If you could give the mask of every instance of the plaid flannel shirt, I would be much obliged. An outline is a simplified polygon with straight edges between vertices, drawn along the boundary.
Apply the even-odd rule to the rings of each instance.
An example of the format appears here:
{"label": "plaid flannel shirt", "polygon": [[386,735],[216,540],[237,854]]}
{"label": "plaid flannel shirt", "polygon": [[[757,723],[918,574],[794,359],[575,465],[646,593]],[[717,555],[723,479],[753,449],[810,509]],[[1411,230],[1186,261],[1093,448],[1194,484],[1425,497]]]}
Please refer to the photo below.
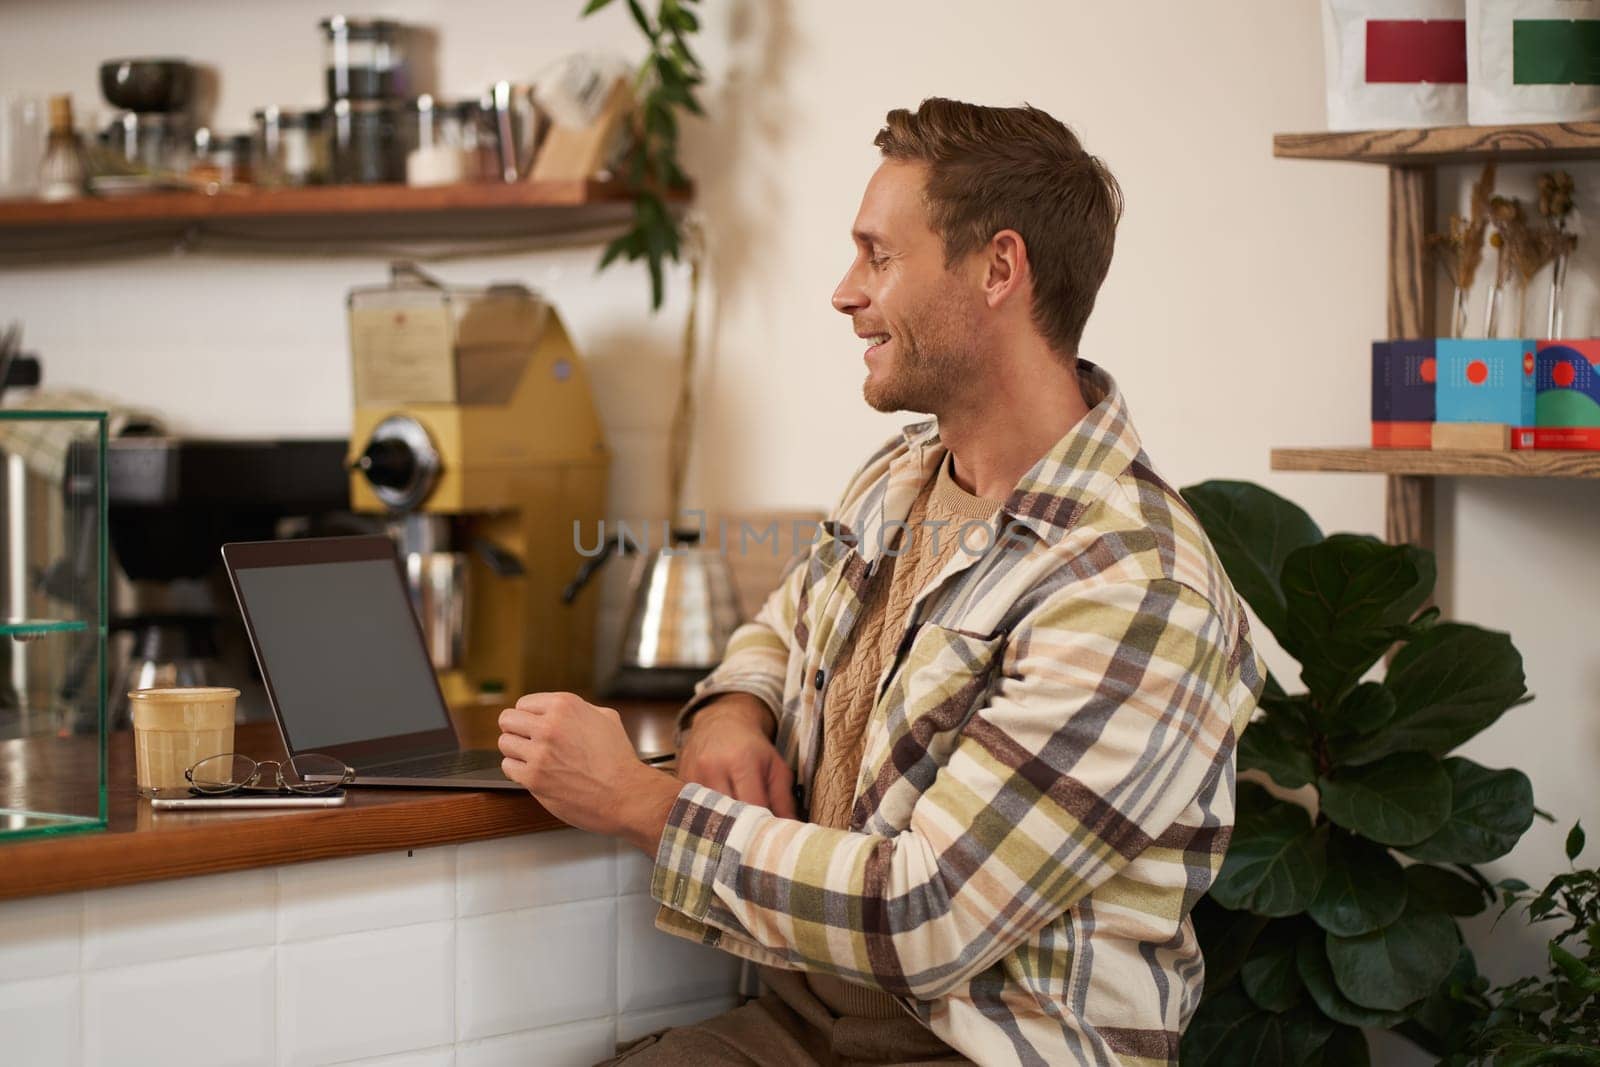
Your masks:
{"label": "plaid flannel shirt", "polygon": [[[848,832],[785,819],[696,784],[685,784],[670,814],[652,875],[659,927],[767,965],[829,973],[890,992],[948,1044],[981,1064],[1176,1063],[1180,1035],[1200,999],[1204,966],[1188,914],[1216,877],[1233,826],[1235,741],[1253,711],[1263,678],[1240,602],[1194,515],[1150,465],[1110,375],[1082,361],[1079,374],[1091,412],[1025,475],[1002,507],[994,550],[980,556],[960,551],[917,598],[869,719]],[[846,646],[887,535],[947,453],[933,420],[911,426],[866,461],[810,551],[729,644],[722,665],[700,685],[684,716],[718,694],[740,690],[758,696],[776,716],[777,746],[807,789],[818,760],[830,675]],[[969,530],[974,551],[988,539]]]}

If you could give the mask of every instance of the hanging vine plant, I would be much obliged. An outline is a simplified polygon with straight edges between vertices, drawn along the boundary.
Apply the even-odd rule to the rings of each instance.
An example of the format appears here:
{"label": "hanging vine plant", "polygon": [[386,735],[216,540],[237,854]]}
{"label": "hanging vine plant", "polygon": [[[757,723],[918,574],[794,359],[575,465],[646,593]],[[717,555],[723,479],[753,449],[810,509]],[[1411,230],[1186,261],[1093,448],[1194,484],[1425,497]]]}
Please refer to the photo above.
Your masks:
{"label": "hanging vine plant", "polygon": [[[688,44],[688,38],[700,29],[699,19],[690,8],[699,0],[660,0],[653,19],[638,0],[625,0],[633,19],[650,44],[633,86],[636,105],[631,117],[632,135],[621,177],[633,198],[634,213],[630,228],[605,248],[598,267],[602,270],[619,258],[646,261],[650,273],[652,310],[659,310],[664,298],[664,263],[679,261],[683,243],[682,225],[666,203],[666,191],[689,185],[678,163],[679,114],[705,115],[694,93],[703,80],[703,68]],[[609,6],[615,0],[588,0],[583,12],[584,18]]]}

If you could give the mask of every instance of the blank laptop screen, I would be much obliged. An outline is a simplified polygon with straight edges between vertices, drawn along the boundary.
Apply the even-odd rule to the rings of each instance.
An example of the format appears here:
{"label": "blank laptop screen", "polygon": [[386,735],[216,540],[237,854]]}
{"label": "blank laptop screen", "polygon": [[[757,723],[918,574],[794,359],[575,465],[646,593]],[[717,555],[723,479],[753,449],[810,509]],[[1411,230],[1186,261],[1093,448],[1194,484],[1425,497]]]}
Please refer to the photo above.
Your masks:
{"label": "blank laptop screen", "polygon": [[312,564],[238,568],[235,573],[241,597],[245,601],[260,655],[270,675],[284,729],[297,751],[450,727],[400,575],[393,560],[356,560]]}

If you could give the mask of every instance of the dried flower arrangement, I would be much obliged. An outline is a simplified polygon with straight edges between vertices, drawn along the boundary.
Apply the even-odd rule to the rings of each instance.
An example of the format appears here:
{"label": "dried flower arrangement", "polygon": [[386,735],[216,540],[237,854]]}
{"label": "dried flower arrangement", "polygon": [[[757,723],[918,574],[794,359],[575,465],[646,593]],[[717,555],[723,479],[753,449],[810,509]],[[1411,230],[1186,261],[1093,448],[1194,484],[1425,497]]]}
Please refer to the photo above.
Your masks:
{"label": "dried flower arrangement", "polygon": [[1451,214],[1448,233],[1428,235],[1425,245],[1453,286],[1453,298],[1450,336],[1463,337],[1466,330],[1467,298],[1482,260],[1484,235],[1487,228],[1496,168],[1493,161],[1485,164],[1479,180],[1472,188],[1469,219]]}
{"label": "dried flower arrangement", "polygon": [[1544,238],[1548,243],[1553,264],[1546,329],[1546,337],[1557,338],[1563,336],[1563,312],[1562,303],[1568,262],[1577,242],[1576,236],[1567,230],[1567,219],[1574,207],[1574,182],[1569,172],[1559,171],[1542,174],[1538,179],[1538,212],[1545,222]]}

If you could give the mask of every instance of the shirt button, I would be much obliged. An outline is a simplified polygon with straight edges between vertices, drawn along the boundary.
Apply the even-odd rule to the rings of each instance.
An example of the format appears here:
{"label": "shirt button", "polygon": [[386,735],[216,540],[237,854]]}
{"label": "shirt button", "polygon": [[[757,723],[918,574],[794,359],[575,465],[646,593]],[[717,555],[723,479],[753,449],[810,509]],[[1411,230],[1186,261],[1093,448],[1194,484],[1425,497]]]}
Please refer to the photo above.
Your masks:
{"label": "shirt button", "polygon": [[825,678],[825,674],[824,670],[819,668],[816,672],[814,678],[814,686],[819,692],[824,688]]}

